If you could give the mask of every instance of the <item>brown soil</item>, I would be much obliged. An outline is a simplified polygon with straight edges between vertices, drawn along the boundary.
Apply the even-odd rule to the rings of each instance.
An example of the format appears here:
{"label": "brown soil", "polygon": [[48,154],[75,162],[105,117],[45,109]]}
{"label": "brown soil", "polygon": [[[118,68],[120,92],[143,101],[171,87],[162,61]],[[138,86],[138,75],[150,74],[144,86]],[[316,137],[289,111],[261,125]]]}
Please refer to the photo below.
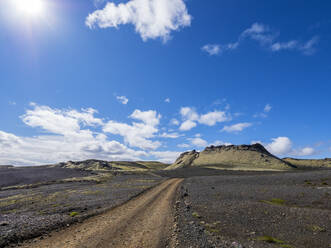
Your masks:
{"label": "brown soil", "polygon": [[58,232],[51,233],[48,237],[30,240],[19,247],[40,248],[62,247],[71,248],[84,248],[123,247],[128,248],[133,247],[137,248],[142,247],[171,247],[174,241],[168,237],[173,237],[171,232],[174,225],[174,219],[172,210],[177,188],[183,179],[169,179],[127,203],[101,215],[91,218],[82,223],[74,225]]}

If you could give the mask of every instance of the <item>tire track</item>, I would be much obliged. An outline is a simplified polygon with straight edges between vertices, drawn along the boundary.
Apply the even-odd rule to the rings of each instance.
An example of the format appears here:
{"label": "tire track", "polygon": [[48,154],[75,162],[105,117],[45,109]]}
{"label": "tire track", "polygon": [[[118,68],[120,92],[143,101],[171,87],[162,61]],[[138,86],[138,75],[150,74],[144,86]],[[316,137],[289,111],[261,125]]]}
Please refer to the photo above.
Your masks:
{"label": "tire track", "polygon": [[101,215],[93,217],[80,224],[72,226],[57,233],[53,232],[51,237],[46,238],[42,240],[34,240],[19,247],[44,248],[57,248],[61,247],[70,248],[110,248],[114,247],[137,248],[172,247],[172,242],[171,238],[173,222],[172,208],[175,194],[179,184],[181,183],[183,179],[170,179],[125,204]]}

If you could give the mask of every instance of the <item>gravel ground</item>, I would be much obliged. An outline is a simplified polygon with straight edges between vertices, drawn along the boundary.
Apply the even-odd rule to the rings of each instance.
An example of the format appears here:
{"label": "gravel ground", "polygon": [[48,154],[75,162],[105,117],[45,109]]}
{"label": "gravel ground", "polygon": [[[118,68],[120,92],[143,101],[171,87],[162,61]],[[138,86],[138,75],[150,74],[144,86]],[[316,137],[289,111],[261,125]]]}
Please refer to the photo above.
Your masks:
{"label": "gravel ground", "polygon": [[122,173],[115,176],[111,174],[106,175],[108,179],[101,181],[87,181],[81,180],[70,182],[52,183],[48,183],[34,187],[0,190],[0,247],[5,247],[23,240],[39,236],[52,230],[66,226],[107,210],[123,203],[142,192],[148,188],[161,182],[164,178],[148,173]]}
{"label": "gravel ground", "polygon": [[60,167],[49,168],[45,166],[41,166],[39,167],[17,167],[5,169],[3,168],[0,169],[0,187],[6,187],[14,185],[18,185],[39,183],[68,178],[75,177],[84,177],[90,175],[91,173],[87,171],[71,169],[59,168]]}
{"label": "gravel ground", "polygon": [[262,175],[243,172],[239,175],[226,175],[194,177],[185,180],[178,194],[177,205],[178,237],[179,247],[231,247],[235,248],[244,247],[285,247],[314,248],[326,248],[331,247],[331,169],[323,171],[311,171],[291,173],[278,173]]}
{"label": "gravel ground", "polygon": [[[331,248],[331,170],[284,172],[253,172],[225,171],[205,169],[190,169],[149,173],[119,173],[115,175],[111,173],[103,173],[101,177],[95,173],[64,169],[58,170],[53,174],[49,173],[51,168],[41,169],[39,174],[30,171],[24,177],[25,167],[14,181],[0,173],[9,189],[0,188],[0,247],[9,247],[22,240],[39,236],[103,212],[127,201],[150,187],[159,183],[169,177],[180,177],[185,178],[177,192],[175,207],[175,237],[178,248],[197,248],[212,247],[235,248],[251,247],[258,248],[262,247],[307,248]],[[20,177],[19,186],[15,188],[13,184]],[[37,180],[41,175],[45,175],[41,183]],[[8,174],[11,169],[1,169]],[[74,176],[75,180],[65,181]],[[23,184],[30,184],[27,188]]]}

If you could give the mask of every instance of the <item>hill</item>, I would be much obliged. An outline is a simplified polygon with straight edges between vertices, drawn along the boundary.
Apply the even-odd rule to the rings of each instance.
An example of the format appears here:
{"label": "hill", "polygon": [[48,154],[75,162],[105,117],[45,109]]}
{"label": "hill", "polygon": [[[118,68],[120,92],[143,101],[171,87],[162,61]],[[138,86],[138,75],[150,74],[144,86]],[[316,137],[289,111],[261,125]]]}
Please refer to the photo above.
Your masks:
{"label": "hill", "polygon": [[169,165],[160,162],[152,161],[135,161],[137,162],[129,161],[107,161],[91,159],[90,160],[78,161],[74,161],[62,162],[51,166],[54,166],[64,168],[69,168],[86,170],[109,171],[116,171],[120,170],[125,171],[139,171],[156,170],[160,170],[165,168]]}
{"label": "hill", "polygon": [[233,145],[227,146],[211,146],[206,148],[201,152],[193,151],[182,153],[175,162],[175,163],[166,168],[167,170],[190,167],[199,167],[219,169],[244,170],[288,170],[296,167],[288,163],[271,154],[260,144],[255,144],[253,145],[241,145],[237,146]]}
{"label": "hill", "polygon": [[0,169],[5,169],[14,168],[14,166],[12,165],[0,165]]}
{"label": "hill", "polygon": [[298,159],[292,158],[286,157],[288,158],[283,158],[283,160],[299,168],[331,168],[331,158],[319,159]]}

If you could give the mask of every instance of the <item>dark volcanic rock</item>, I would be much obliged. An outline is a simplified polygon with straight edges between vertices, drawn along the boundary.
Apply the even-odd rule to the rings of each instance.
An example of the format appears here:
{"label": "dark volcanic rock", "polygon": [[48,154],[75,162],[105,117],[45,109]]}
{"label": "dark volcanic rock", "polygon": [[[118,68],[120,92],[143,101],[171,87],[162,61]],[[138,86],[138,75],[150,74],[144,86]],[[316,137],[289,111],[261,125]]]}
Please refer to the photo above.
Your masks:
{"label": "dark volcanic rock", "polygon": [[254,151],[271,156],[273,156],[271,153],[266,150],[264,146],[258,143],[251,145],[228,145],[214,146],[206,147],[204,151],[205,152],[218,152],[223,150],[224,151],[236,150],[237,151]]}
{"label": "dark volcanic rock", "polygon": [[64,168],[74,168],[92,170],[111,170],[112,168],[112,166],[110,162],[105,161],[101,160],[89,159],[90,160],[80,161],[71,161],[59,163],[58,166]]}
{"label": "dark volcanic rock", "polygon": [[181,154],[174,164],[173,164],[167,168],[168,170],[182,168],[198,166],[203,167],[207,167],[227,169],[254,170],[288,170],[296,167],[296,166],[282,160],[268,152],[261,144],[255,144],[251,145],[232,145],[212,146],[205,148],[201,153],[194,150],[190,152],[186,152]]}
{"label": "dark volcanic rock", "polygon": [[12,165],[0,165],[0,169],[5,169],[14,168],[14,166]]}

